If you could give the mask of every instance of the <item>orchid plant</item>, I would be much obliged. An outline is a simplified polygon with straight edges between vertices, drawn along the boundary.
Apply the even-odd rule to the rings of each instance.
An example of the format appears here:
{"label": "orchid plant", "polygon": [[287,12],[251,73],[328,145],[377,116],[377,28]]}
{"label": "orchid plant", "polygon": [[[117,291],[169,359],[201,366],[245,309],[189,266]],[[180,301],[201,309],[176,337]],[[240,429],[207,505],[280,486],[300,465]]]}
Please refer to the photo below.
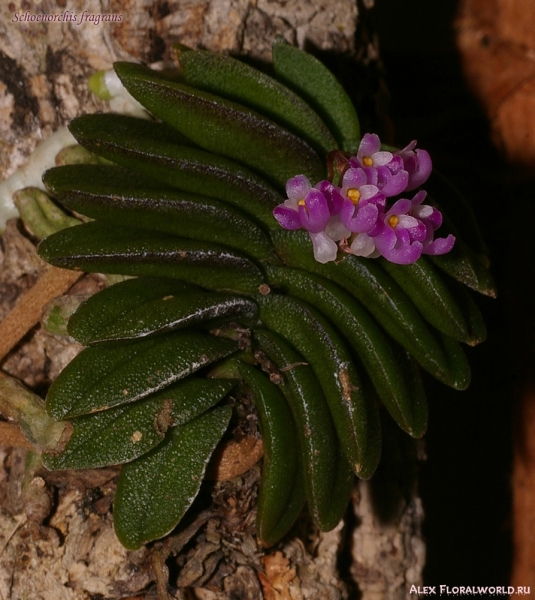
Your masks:
{"label": "orchid plant", "polygon": [[[26,197],[48,223],[31,222],[34,232],[44,232],[39,255],[59,268],[127,276],[81,304],[69,320],[68,333],[86,347],[63,371],[49,389],[46,402],[47,419],[72,424],[70,437],[43,447],[43,463],[52,470],[122,464],[114,511],[116,534],[126,547],[135,549],[172,531],[188,510],[200,488],[210,458],[235,416],[227,399],[230,392],[249,398],[258,415],[265,453],[258,505],[257,539],[265,547],[276,543],[289,531],[306,504],[315,524],[322,530],[333,529],[344,515],[355,479],[372,477],[381,452],[381,404],[403,430],[417,439],[425,433],[428,415],[421,370],[458,390],[467,388],[471,371],[460,343],[475,345],[486,338],[482,316],[466,288],[494,296],[492,277],[479,257],[484,252],[475,221],[451,185],[442,180],[432,198],[420,187],[435,178],[430,155],[412,142],[402,149],[384,148],[376,133],[361,134],[357,112],[340,83],[317,59],[277,38],[273,47],[274,78],[230,57],[178,47],[178,77],[170,77],[138,64],[116,63],[114,76],[150,114],[150,119],[115,114],[85,115],[73,120],[68,127],[83,151],[67,164],[47,170],[42,178],[49,194],[30,192]],[[456,226],[446,217],[448,212],[466,217]],[[57,211],[87,219],[58,218]]]}

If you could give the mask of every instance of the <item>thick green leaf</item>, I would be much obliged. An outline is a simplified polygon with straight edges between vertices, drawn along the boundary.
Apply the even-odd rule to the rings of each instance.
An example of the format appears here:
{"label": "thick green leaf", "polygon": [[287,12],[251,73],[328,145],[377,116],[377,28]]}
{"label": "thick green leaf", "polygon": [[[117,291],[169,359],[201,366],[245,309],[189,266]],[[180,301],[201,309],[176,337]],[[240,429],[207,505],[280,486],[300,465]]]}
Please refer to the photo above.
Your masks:
{"label": "thick green leaf", "polygon": [[[336,487],[337,473],[340,457],[338,453],[339,444],[330,410],[318,380],[312,369],[302,356],[277,335],[267,330],[255,329],[254,338],[258,349],[269,358],[277,368],[281,376],[279,386],[291,409],[297,429],[296,444],[300,453],[304,479],[305,493],[309,511],[316,525],[322,530],[326,530],[330,522],[330,515],[333,504],[333,491]],[[336,498],[336,505],[340,499]]]}
{"label": "thick green leaf", "polygon": [[44,465],[51,470],[96,468],[128,462],[144,454],[162,442],[168,429],[174,426],[186,423],[213,406],[230,391],[236,382],[231,381],[200,378],[194,377],[177,383],[140,401],[120,406],[93,414],[80,417],[73,420],[73,432],[64,448],[59,452],[46,452],[42,457]]}
{"label": "thick green leaf", "polygon": [[68,333],[82,344],[86,345],[99,338],[99,333],[133,311],[156,299],[200,288],[172,279],[162,279],[147,277],[130,279],[112,285],[87,299],[84,303],[79,306],[69,320],[68,327]]}
{"label": "thick green leaf", "polygon": [[397,283],[372,260],[365,258],[349,255],[339,262],[331,262],[323,265],[314,260],[311,242],[305,232],[280,230],[271,233],[278,253],[288,265],[297,267],[322,276],[338,284],[361,302],[363,305],[385,330],[389,334],[412,354],[425,370],[448,385],[452,385],[456,377],[450,370],[447,359],[434,333],[423,320],[413,303],[399,287]]}
{"label": "thick green leaf", "polygon": [[126,548],[134,550],[148,542],[162,537],[176,527],[197,495],[211,454],[227,428],[231,413],[230,407],[221,407],[200,416],[182,427],[171,429],[165,442],[151,452],[122,467],[118,483],[114,507],[114,521],[117,537]]}
{"label": "thick green leaf", "polygon": [[85,349],[64,369],[49,389],[46,401],[47,412],[56,420],[67,419],[141,399],[168,386],[216,360],[223,358],[238,350],[237,344],[230,340],[193,332],[174,332],[133,342],[111,343]]}
{"label": "thick green leaf", "polygon": [[245,324],[255,324],[257,313],[257,305],[252,301],[240,296],[220,293],[199,291],[200,292],[188,292],[172,297],[168,296],[151,302],[133,311],[117,322],[102,331],[96,341],[101,341],[125,339],[132,339],[197,325],[204,328],[220,326],[227,321],[238,322]]}
{"label": "thick green leaf", "polygon": [[314,372],[323,391],[332,416],[341,446],[352,470],[361,478],[366,479],[371,477],[378,465],[381,448],[380,422],[375,399],[364,386],[360,374],[342,337],[327,319],[306,303],[294,298],[282,295],[268,294],[257,298],[260,310],[260,318],[264,326],[278,333],[303,356]]}
{"label": "thick green leaf", "polygon": [[[105,341],[133,339],[201,324],[203,328],[217,326],[228,320],[240,322],[244,324],[254,324],[257,314],[257,307],[255,303],[243,297],[231,294],[174,289],[170,283],[161,283],[165,280],[148,280],[143,278],[117,284],[91,297],[79,308],[69,323],[69,329],[78,340],[85,344]],[[163,293],[150,295],[143,290],[137,296],[138,302],[134,303],[130,291],[137,291],[138,286],[131,285],[131,281],[137,281],[149,288],[154,285],[153,290],[162,289]]]}
{"label": "thick green leaf", "polygon": [[43,182],[52,196],[58,197],[68,189],[92,190],[96,191],[113,186],[129,189],[134,188],[141,188],[151,190],[169,190],[170,186],[137,170],[130,169],[113,164],[71,164],[58,167],[52,167],[43,173]]}
{"label": "thick green leaf", "polygon": [[355,109],[348,95],[333,74],[316,58],[300,49],[289,44],[281,36],[277,36],[273,43],[273,63],[276,75],[279,79],[303,98],[315,109],[330,129],[341,145],[342,149],[347,152],[356,153],[360,139],[360,129],[359,120]]}
{"label": "thick green leaf", "polygon": [[177,189],[219,199],[232,204],[270,227],[276,224],[272,211],[284,198],[262,178],[245,167],[217,154],[194,148],[146,138],[132,134],[116,132],[101,124],[101,115],[92,114],[76,118],[70,122],[69,129],[81,145],[101,156],[141,174]]}
{"label": "thick green leaf", "polygon": [[467,246],[462,239],[457,238],[454,247],[449,253],[430,257],[430,260],[437,266],[457,281],[480,293],[494,298],[497,294],[495,282],[488,268],[488,262],[485,256],[478,255]]}
{"label": "thick green leaf", "polygon": [[33,187],[26,187],[15,192],[13,196],[13,201],[26,227],[36,238],[41,239],[64,228],[79,225],[81,221],[66,214],[64,210],[51,200],[49,196],[39,188]]}
{"label": "thick green leaf", "polygon": [[99,181],[83,179],[75,182],[71,181],[72,175],[67,168],[62,167],[48,170],[43,177],[44,183],[58,201],[71,210],[89,217],[113,224],[170,233],[186,238],[222,244],[260,259],[267,258],[273,250],[270,240],[260,227],[242,212],[227,203],[200,195],[174,190],[155,190],[150,185],[144,186],[122,182],[103,184]]}
{"label": "thick green leaf", "polygon": [[194,51],[179,51],[179,66],[187,84],[249,107],[273,120],[303,138],[322,155],[337,148],[337,142],[314,110],[299,96],[275,79],[247,64],[226,55],[200,50]]}
{"label": "thick green leaf", "polygon": [[194,146],[194,143],[175,129],[164,123],[148,118],[142,118],[115,113],[100,113],[91,116],[98,119],[99,124],[102,129],[112,131],[118,135],[128,134],[137,136],[141,138],[161,141],[190,146]]}
{"label": "thick green leaf", "polygon": [[456,390],[464,390],[469,386],[471,379],[471,370],[465,353],[460,343],[444,334],[438,333],[437,336],[442,346],[444,354],[447,358],[452,379],[447,383]]}
{"label": "thick green leaf", "polygon": [[423,390],[408,384],[407,375],[409,359],[396,351],[396,344],[378,325],[361,303],[335,283],[312,273],[286,267],[270,267],[267,270],[270,285],[281,287],[287,293],[308,303],[314,307],[342,333],[362,362],[379,396],[400,427],[417,438],[424,434],[427,420],[427,409]]}
{"label": "thick green leaf", "polygon": [[[299,495],[300,501],[295,501],[292,492],[297,480],[302,480],[299,450],[296,441],[298,437],[297,429],[288,403],[278,386],[273,383],[255,367],[238,362],[238,368],[244,379],[251,394],[253,403],[258,412],[264,452],[262,474],[258,502],[256,528],[258,539],[265,545],[270,545],[279,540],[271,535],[275,529],[280,537],[287,532],[278,527],[282,519],[289,530],[299,515],[305,502],[305,489],[303,480]],[[288,513],[288,504],[292,505],[290,512],[293,518]]]}
{"label": "thick green leaf", "polygon": [[242,255],[218,245],[181,238],[167,234],[104,224],[96,221],[61,231],[43,240],[39,246],[39,253],[46,260],[58,267],[93,272],[175,278],[211,289],[250,293],[255,292],[264,281],[262,273],[257,265]]}
{"label": "thick green leaf", "polygon": [[463,311],[469,330],[469,337],[468,344],[474,346],[486,340],[487,336],[487,330],[483,316],[475,300],[470,292],[466,287],[454,280],[448,280],[449,289],[456,299],[457,302]]}
{"label": "thick green leaf", "polygon": [[440,331],[459,341],[467,342],[470,336],[463,312],[453,296],[450,292],[449,287],[441,274],[433,266],[426,256],[422,256],[419,260],[411,264],[401,265],[394,264],[383,258],[378,259],[378,263],[393,278],[419,311],[426,321]]}
{"label": "thick green leaf", "polygon": [[114,64],[114,69],[129,93],[156,116],[176,129],[204,149],[229,157],[263,174],[269,179],[283,186],[289,178],[301,173],[315,181],[322,180],[326,171],[315,151],[303,140],[269,119],[239,104],[177,82],[165,79],[158,73],[139,64],[120,62]]}

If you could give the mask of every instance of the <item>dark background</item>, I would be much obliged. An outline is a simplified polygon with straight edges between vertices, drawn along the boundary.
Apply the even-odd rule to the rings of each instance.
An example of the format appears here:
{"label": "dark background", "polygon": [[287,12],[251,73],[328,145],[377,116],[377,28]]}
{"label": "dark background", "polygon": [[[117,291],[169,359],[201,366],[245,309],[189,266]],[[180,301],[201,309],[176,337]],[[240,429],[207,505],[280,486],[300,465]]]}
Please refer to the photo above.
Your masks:
{"label": "dark background", "polygon": [[512,366],[508,313],[511,301],[507,278],[509,258],[512,252],[507,243],[508,224],[503,210],[512,176],[490,142],[488,122],[469,90],[462,74],[455,46],[452,23],[456,7],[456,0],[377,0],[371,13],[372,25],[378,36],[384,76],[390,95],[389,112],[394,128],[395,143],[402,147],[413,139],[430,152],[435,166],[456,183],[468,197],[479,220],[489,248],[492,268],[498,287],[498,300],[478,297],[489,330],[487,343],[467,350],[473,369],[472,385],[463,393],[450,390],[428,378],[427,385],[430,408],[429,428],[425,440],[427,459],[420,473],[420,490],[426,516],[424,531],[427,543],[427,563],[424,575],[426,585],[508,585],[511,565],[511,504],[510,489],[512,453],[512,418],[518,374]]}

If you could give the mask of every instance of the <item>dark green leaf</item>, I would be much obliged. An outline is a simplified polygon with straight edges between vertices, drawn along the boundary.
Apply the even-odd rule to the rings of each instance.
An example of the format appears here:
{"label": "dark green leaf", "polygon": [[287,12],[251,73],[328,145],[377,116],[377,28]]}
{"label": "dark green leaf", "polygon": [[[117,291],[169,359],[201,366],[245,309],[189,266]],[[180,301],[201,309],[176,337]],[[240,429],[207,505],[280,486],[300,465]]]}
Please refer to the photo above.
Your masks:
{"label": "dark green leaf", "polygon": [[199,324],[205,327],[217,326],[228,320],[238,321],[244,323],[253,323],[257,315],[256,303],[240,296],[222,293],[213,293],[200,290],[192,291],[192,287],[170,280],[140,278],[119,283],[91,297],[78,309],[69,322],[69,333],[82,343],[87,344],[104,341],[138,338],[153,334],[158,334]]}
{"label": "dark green leaf", "polygon": [[134,310],[156,299],[181,293],[187,290],[200,289],[190,284],[171,279],[162,279],[146,277],[126,280],[112,285],[87,299],[75,312],[69,320],[68,327],[69,334],[82,344],[87,345],[97,338],[100,332]]}
{"label": "dark green leaf", "polygon": [[160,74],[139,64],[120,62],[114,64],[114,69],[129,93],[155,115],[206,150],[226,156],[262,173],[269,179],[283,186],[289,178],[301,172],[315,182],[323,178],[326,171],[319,157],[307,143],[276,123],[241,105],[175,81],[163,79]]}
{"label": "dark green leaf", "polygon": [[51,470],[96,468],[128,462],[144,454],[162,442],[169,427],[184,424],[210,408],[229,392],[235,383],[231,381],[200,378],[189,378],[137,402],[123,405],[93,414],[80,417],[73,420],[73,432],[64,448],[59,452],[44,453],[42,457],[44,465]]}
{"label": "dark green leaf", "polygon": [[255,292],[264,281],[262,273],[257,265],[242,255],[218,245],[181,238],[167,234],[104,224],[95,221],[61,231],[43,240],[39,247],[39,253],[47,261],[62,268],[94,272],[141,276],[166,277],[178,279],[210,289],[233,291],[244,293]]}
{"label": "dark green leaf", "polygon": [[134,342],[113,343],[84,349],[62,372],[52,385],[47,396],[46,404],[49,414],[57,420],[67,419],[141,399],[168,386],[216,360],[223,358],[238,350],[237,344],[233,341],[199,333],[181,332],[153,337]]}
{"label": "dark green leaf", "polygon": [[114,521],[117,537],[126,548],[134,550],[148,542],[162,537],[174,529],[194,500],[199,490],[211,454],[227,428],[231,413],[230,407],[221,407],[200,416],[182,427],[172,429],[163,443],[151,452],[124,466],[119,478],[114,507]]}

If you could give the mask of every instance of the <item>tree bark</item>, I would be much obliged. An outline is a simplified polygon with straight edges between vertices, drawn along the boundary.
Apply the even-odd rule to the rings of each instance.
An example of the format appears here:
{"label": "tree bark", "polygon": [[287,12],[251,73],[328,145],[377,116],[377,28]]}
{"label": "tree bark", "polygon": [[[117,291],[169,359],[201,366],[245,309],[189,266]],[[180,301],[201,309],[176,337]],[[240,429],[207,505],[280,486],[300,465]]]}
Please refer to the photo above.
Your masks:
{"label": "tree bark", "polygon": [[508,268],[503,287],[507,292],[507,305],[512,337],[512,350],[511,363],[514,367],[515,386],[513,399],[516,403],[513,427],[514,452],[512,484],[512,501],[513,559],[511,583],[517,592],[512,597],[521,597],[520,589],[535,589],[535,377],[535,355],[533,341],[535,337],[535,321],[532,317],[535,258],[532,242],[532,225],[535,214],[533,203],[533,177],[535,162],[535,32],[532,26],[535,18],[535,4],[529,0],[465,0],[460,3],[457,19],[457,41],[466,78],[489,118],[494,141],[511,168],[506,195],[516,203],[516,214],[523,217],[510,224],[504,235],[508,240]]}
{"label": "tree bark", "polygon": [[[421,533],[423,512],[417,493],[417,445],[386,422],[384,458],[375,479],[357,486],[347,518],[333,532],[319,533],[305,515],[283,542],[271,549],[258,548],[253,534],[256,495],[261,470],[258,464],[240,476],[206,485],[184,523],[168,537],[137,552],[126,551],[114,536],[111,512],[117,469],[48,473],[40,467],[37,452],[0,445],[0,597],[7,600],[29,597],[36,600],[88,600],[92,598],[177,598],[207,600],[246,599],[286,600],[351,598],[401,600],[408,596],[411,585],[420,585],[425,554]],[[282,34],[290,42],[366,66],[377,59],[376,49],[362,25],[366,8],[350,0],[92,0],[44,0],[37,6],[19,0],[0,5],[0,180],[8,176],[24,163],[38,142],[80,113],[109,110],[107,105],[90,94],[85,83],[93,71],[110,67],[116,59],[148,62],[169,61],[171,41],[268,61],[273,35]],[[24,382],[30,388],[42,393],[80,348],[70,338],[48,333],[38,325],[1,363],[2,370]],[[11,221],[1,241],[0,319],[10,311],[19,296],[42,275],[44,267],[29,236],[16,221]],[[71,289],[71,294],[92,294],[106,285],[102,276],[85,276]],[[29,21],[32,15],[68,15],[70,22]],[[121,21],[80,21],[85,10],[89,16],[112,15]]]}

